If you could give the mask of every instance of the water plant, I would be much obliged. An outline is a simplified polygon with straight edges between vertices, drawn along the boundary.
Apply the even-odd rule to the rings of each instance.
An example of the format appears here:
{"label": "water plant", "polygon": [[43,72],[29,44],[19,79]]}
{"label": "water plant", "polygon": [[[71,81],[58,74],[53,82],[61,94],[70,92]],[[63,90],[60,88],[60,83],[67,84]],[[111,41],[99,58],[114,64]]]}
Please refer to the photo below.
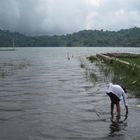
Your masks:
{"label": "water plant", "polygon": [[4,77],[9,76],[15,73],[19,70],[26,69],[31,66],[29,63],[21,62],[23,63],[15,62],[17,63],[13,62],[10,62],[12,63],[8,62],[6,63],[5,61],[4,63],[0,63],[0,78],[6,78]]}
{"label": "water plant", "polygon": [[136,136],[131,140],[140,140],[140,136]]}
{"label": "water plant", "polygon": [[92,63],[97,60],[97,57],[95,56],[90,56],[86,58]]}
{"label": "water plant", "polygon": [[85,65],[83,64],[80,65],[81,68],[85,68]]}
{"label": "water plant", "polygon": [[89,77],[92,82],[96,82],[97,81],[97,77],[95,73],[91,72],[90,71]]}

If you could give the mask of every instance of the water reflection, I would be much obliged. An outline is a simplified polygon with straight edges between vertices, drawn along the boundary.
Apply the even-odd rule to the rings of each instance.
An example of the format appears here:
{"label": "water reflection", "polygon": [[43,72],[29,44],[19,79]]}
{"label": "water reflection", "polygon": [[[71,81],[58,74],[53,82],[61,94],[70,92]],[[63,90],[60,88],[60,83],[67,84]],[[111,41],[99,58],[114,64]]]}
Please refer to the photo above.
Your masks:
{"label": "water reflection", "polygon": [[127,121],[127,116],[125,116],[125,117],[122,121],[120,118],[116,118],[114,121],[111,117],[111,122],[110,127],[109,125],[110,131],[109,136],[112,137],[117,136],[121,136],[125,134],[121,132],[126,130],[125,129],[127,128],[127,123],[126,119]]}

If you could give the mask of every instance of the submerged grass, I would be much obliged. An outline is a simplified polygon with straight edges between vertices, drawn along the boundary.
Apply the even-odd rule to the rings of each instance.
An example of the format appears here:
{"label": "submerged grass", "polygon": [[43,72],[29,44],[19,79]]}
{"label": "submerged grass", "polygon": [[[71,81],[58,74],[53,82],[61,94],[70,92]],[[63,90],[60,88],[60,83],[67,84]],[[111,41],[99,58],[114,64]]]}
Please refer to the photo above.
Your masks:
{"label": "submerged grass", "polygon": [[140,136],[136,136],[131,140],[140,140]]}
{"label": "submerged grass", "polygon": [[93,83],[97,82],[97,77],[95,73],[91,72],[90,72],[86,70],[85,74],[88,81],[89,80],[93,82]]}
{"label": "submerged grass", "polygon": [[95,73],[90,73],[89,77],[92,82],[97,82],[97,77]]}
{"label": "submerged grass", "polygon": [[85,69],[85,73],[86,79],[92,81],[94,83],[96,83],[98,79],[98,78],[93,69],[92,70],[92,66],[91,68],[88,61],[87,63],[87,60],[85,59],[91,60],[89,61],[92,63],[96,60],[98,59],[94,57],[96,56],[92,56],[90,57],[86,57],[86,59],[85,58],[81,58],[80,60],[81,62],[80,67]]}
{"label": "submerged grass", "polygon": [[88,60],[92,63],[97,60],[96,56],[91,56],[87,57]]}
{"label": "submerged grass", "polygon": [[17,71],[19,70],[26,69],[31,65],[28,63],[22,62],[24,63],[0,63],[0,78],[4,78],[8,76],[13,75],[13,73],[19,72]]}

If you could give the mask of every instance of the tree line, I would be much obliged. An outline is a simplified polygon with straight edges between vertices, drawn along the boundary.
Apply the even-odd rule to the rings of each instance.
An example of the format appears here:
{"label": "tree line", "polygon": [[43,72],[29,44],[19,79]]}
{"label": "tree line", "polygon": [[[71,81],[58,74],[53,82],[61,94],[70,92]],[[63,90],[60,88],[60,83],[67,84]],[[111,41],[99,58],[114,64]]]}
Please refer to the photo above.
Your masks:
{"label": "tree line", "polygon": [[69,47],[94,47],[104,47],[108,46],[117,47],[140,47],[140,28],[138,27],[133,27],[135,28],[126,29],[122,29],[118,31],[114,31],[94,30],[85,30],[70,34],[64,35],[55,35],[51,36],[47,35],[41,36],[29,36],[21,34],[17,32],[11,32],[7,30],[0,30],[0,47],[11,47],[13,39],[14,39],[16,48],[17,47],[62,47],[60,46]]}

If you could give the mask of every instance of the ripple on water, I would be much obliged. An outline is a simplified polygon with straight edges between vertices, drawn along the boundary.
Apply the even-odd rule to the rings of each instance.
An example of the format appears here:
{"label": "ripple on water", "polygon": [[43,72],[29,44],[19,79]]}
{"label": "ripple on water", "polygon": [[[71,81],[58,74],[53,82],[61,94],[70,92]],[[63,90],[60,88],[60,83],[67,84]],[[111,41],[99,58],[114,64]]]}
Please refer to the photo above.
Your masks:
{"label": "ripple on water", "polygon": [[[115,127],[110,120],[110,102],[105,93],[106,87],[110,79],[104,79],[103,72],[95,65],[90,65],[89,69],[97,75],[97,81],[92,81],[90,78],[86,77],[86,69],[80,67],[80,62],[76,56],[78,55],[96,53],[97,48],[59,48],[50,48],[34,49],[29,48],[27,49],[20,49],[13,54],[6,52],[0,55],[1,62],[15,62],[27,64],[27,67],[20,69],[12,69],[12,73],[4,77],[0,78],[0,132],[1,130],[0,139],[11,140],[27,140],[25,139],[34,140],[60,140],[65,140],[69,139],[76,140],[112,140],[116,139],[119,140],[129,140],[138,135],[140,131],[140,127],[138,123],[140,119],[140,111],[136,106],[139,101],[131,99],[129,103],[129,117],[126,122],[128,126],[122,123]],[[74,56],[69,62],[66,57],[67,51],[73,52]],[[103,50],[107,51],[109,49],[106,48]],[[99,51],[102,52],[103,48]],[[112,51],[112,47],[109,50]]]}

